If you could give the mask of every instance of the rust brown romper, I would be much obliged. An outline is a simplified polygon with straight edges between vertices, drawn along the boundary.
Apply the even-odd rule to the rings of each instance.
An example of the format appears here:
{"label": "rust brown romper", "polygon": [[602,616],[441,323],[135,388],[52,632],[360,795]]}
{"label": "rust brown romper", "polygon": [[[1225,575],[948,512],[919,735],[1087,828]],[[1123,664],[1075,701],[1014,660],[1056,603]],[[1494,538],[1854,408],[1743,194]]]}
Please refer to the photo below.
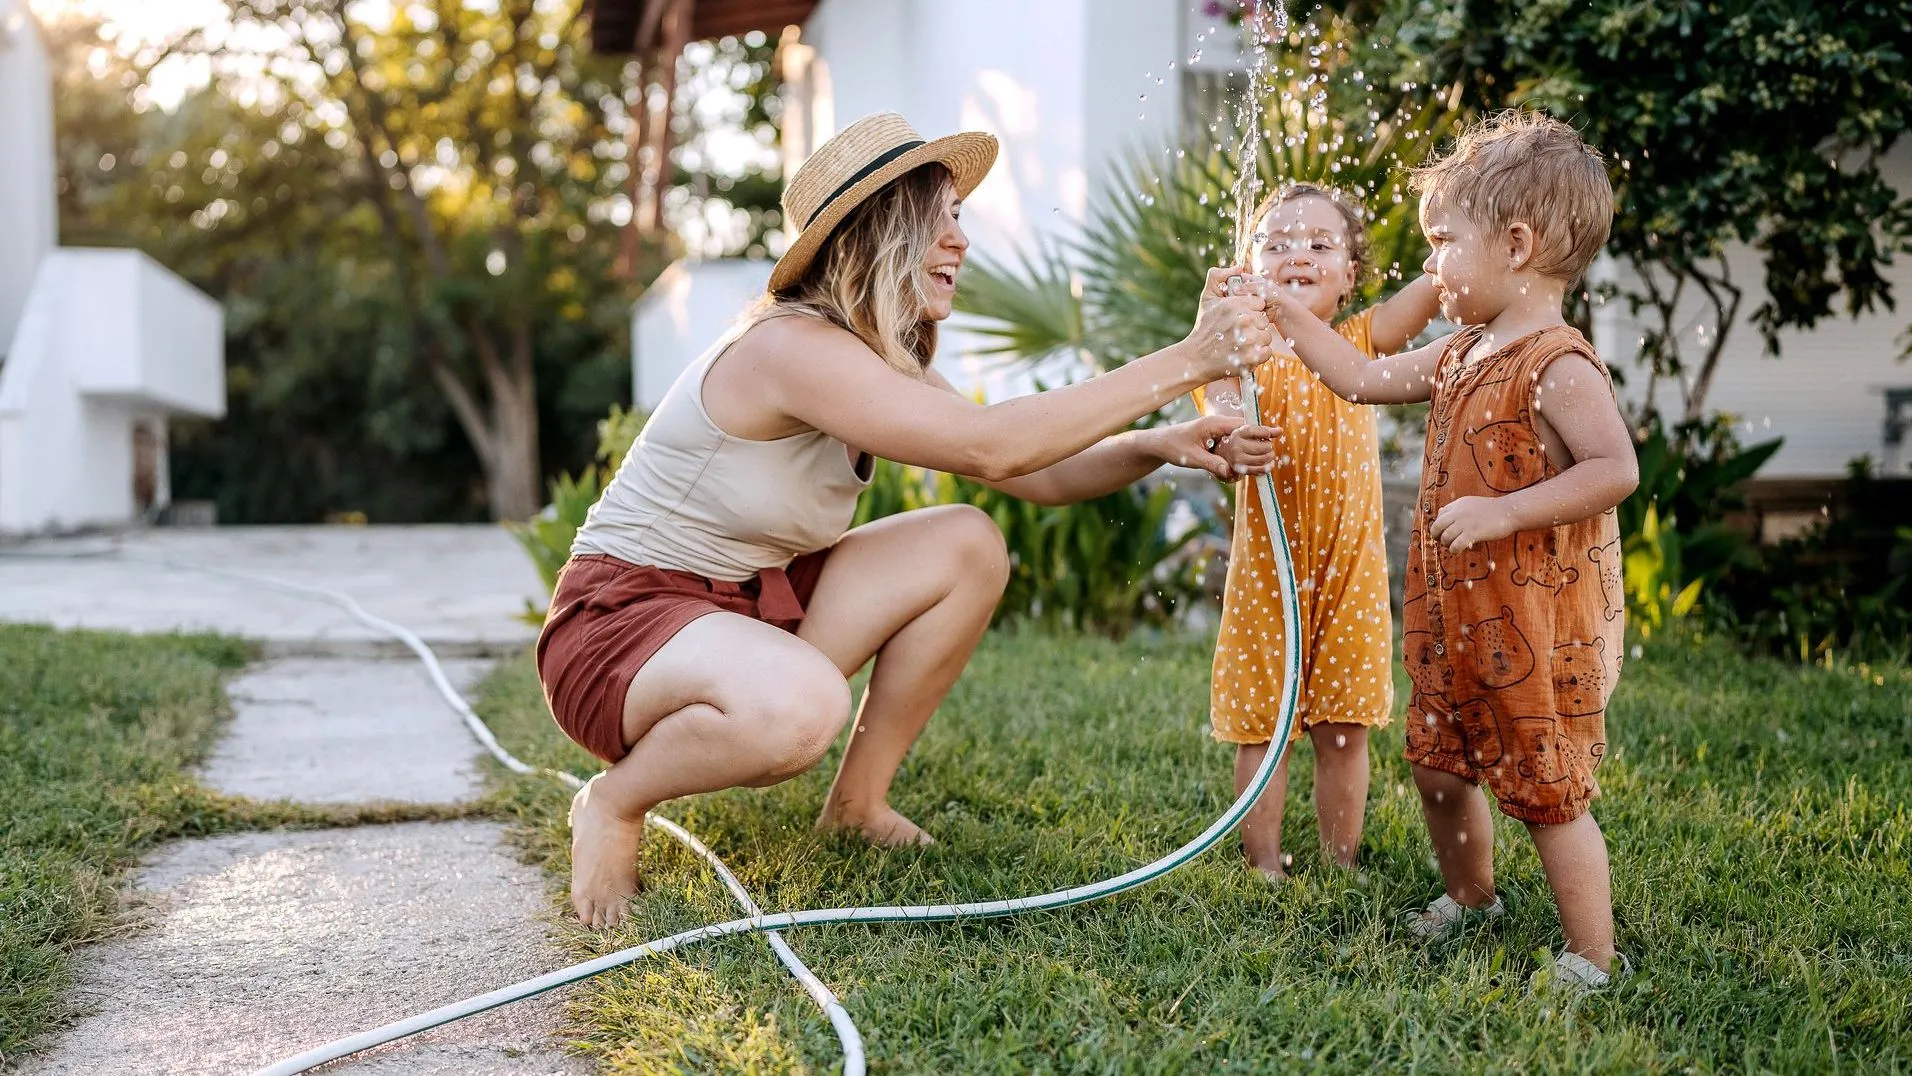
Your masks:
{"label": "rust brown romper", "polygon": [[1588,341],[1570,327],[1549,328],[1520,338],[1467,366],[1460,362],[1481,336],[1478,325],[1454,334],[1440,358],[1433,388],[1420,495],[1408,553],[1404,617],[1404,659],[1414,687],[1405,722],[1408,761],[1489,785],[1505,814],[1532,824],[1561,824],[1581,816],[1599,792],[1593,773],[1605,751],[1604,715],[1623,660],[1624,606],[1617,518],[1613,509],[1577,523],[1527,531],[1452,553],[1430,538],[1430,525],[1445,505],[1463,496],[1503,496],[1557,476],[1534,427],[1535,399],[1543,372],[1554,360],[1577,352],[1607,373]]}

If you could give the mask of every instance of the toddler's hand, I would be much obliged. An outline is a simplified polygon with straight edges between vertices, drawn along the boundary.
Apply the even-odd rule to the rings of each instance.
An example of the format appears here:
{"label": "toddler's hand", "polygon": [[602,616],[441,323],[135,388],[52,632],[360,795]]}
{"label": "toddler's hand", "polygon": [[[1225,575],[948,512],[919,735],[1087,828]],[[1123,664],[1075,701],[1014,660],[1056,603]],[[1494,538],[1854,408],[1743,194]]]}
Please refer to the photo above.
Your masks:
{"label": "toddler's hand", "polygon": [[1230,432],[1215,448],[1216,454],[1227,463],[1231,474],[1223,477],[1238,477],[1272,472],[1275,458],[1274,442],[1281,436],[1281,430],[1276,427],[1244,424]]}
{"label": "toddler's hand", "polygon": [[1469,496],[1458,498],[1445,506],[1437,515],[1430,528],[1431,536],[1451,551],[1464,550],[1477,544],[1504,537],[1514,532],[1514,522],[1500,498]]}

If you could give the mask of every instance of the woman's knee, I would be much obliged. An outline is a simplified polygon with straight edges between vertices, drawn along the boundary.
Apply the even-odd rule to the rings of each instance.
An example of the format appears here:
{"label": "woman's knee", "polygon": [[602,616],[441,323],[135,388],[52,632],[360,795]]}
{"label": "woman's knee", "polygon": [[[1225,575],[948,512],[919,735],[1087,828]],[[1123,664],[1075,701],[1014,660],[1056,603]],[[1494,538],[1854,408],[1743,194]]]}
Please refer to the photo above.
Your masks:
{"label": "woman's knee", "polygon": [[1005,587],[1010,573],[1010,563],[1004,536],[994,519],[977,507],[970,505],[949,505],[937,508],[938,545],[952,556],[965,581],[988,585],[998,593]]}
{"label": "woman's knee", "polygon": [[762,740],[774,773],[784,778],[810,769],[826,754],[848,720],[852,701],[849,685],[837,669],[819,653],[812,661],[792,662],[777,671],[769,691],[738,705],[750,709],[762,724]]}

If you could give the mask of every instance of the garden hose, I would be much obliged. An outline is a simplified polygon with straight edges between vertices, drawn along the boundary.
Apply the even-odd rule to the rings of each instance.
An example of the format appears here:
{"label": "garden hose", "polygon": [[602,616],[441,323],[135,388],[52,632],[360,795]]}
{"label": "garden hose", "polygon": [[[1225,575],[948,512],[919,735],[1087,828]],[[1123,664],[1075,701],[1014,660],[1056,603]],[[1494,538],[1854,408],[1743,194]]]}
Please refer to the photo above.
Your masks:
{"label": "garden hose", "polygon": [[[991,918],[1072,906],[1125,892],[1160,878],[1181,867],[1221,841],[1255,804],[1288,751],[1298,700],[1301,658],[1297,588],[1290,550],[1269,473],[1255,481],[1275,558],[1284,619],[1284,678],[1278,718],[1270,749],[1245,789],[1224,814],[1193,839],[1158,860],[1113,878],[1040,895],[968,903],[815,909],[765,915],[760,912],[663,937],[344,1038],[262,1068],[253,1076],[294,1076],[322,1064],[407,1037],[621,967],[644,958],[704,940],[749,932],[774,932],[792,927],[830,924],[919,923]],[[1260,425],[1259,400],[1252,370],[1240,376],[1246,422]],[[853,1057],[846,1037],[845,1073],[863,1072],[860,1039]],[[459,709],[477,732],[483,723],[462,704]],[[502,753],[485,729],[478,737],[496,754]],[[740,902],[749,900],[738,886],[732,890]],[[838,1026],[840,1035],[848,1022],[847,1014]]]}

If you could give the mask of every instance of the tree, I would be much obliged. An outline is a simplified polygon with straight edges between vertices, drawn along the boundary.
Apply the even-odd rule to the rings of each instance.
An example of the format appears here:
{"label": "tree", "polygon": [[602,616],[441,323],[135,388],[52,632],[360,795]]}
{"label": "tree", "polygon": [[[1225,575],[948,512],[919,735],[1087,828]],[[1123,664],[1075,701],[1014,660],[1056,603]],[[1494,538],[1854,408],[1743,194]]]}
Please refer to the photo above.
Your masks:
{"label": "tree", "polygon": [[[222,519],[300,522],[354,509],[384,520],[468,519],[481,514],[519,515],[541,502],[539,463],[561,470],[590,461],[596,419],[628,396],[628,303],[685,242],[707,257],[763,250],[776,202],[775,84],[762,35],[691,45],[675,121],[679,131],[664,207],[675,229],[643,244],[636,280],[616,274],[617,226],[631,211],[625,192],[626,66],[584,55],[572,1],[472,12],[455,0],[381,16],[382,5],[232,4],[232,20],[155,46],[103,37],[100,19],[68,14],[50,20],[64,242],[141,247],[226,306],[229,416],[218,423],[176,425],[172,454],[176,495],[218,498]],[[214,80],[159,108],[148,91],[170,63],[211,60]],[[531,470],[525,502],[501,511],[496,447],[536,437],[504,454]],[[356,61],[325,39],[342,21],[354,36]]]}
{"label": "tree", "polygon": [[[1642,347],[1650,378],[1680,385],[1684,436],[1706,437],[1706,399],[1728,336],[1753,282],[1734,279],[1724,254],[1732,243],[1753,245],[1764,263],[1763,296],[1750,317],[1774,355],[1782,327],[1809,327],[1833,313],[1836,299],[1851,316],[1895,304],[1882,268],[1912,248],[1912,192],[1896,192],[1881,172],[1881,160],[1912,123],[1912,25],[1902,3],[1643,0],[1433,3],[1429,0],[1386,0],[1358,5],[1373,16],[1369,61],[1402,99],[1449,98],[1472,112],[1516,105],[1542,108],[1571,121],[1613,162],[1617,209],[1609,251],[1632,269],[1641,284],[1623,299],[1657,318]],[[1681,351],[1673,311],[1691,290],[1703,295],[1712,323],[1694,362]]]}
{"label": "tree", "polygon": [[448,0],[397,6],[382,25],[371,21],[380,12],[341,0],[230,0],[230,25],[193,32],[164,53],[202,55],[213,62],[217,91],[231,102],[257,101],[265,113],[282,112],[281,145],[316,142],[337,155],[338,227],[352,230],[363,269],[384,279],[401,359],[422,369],[453,414],[485,474],[489,510],[497,518],[527,518],[542,503],[536,358],[540,311],[565,304],[567,285],[580,269],[574,255],[617,193],[622,145],[609,117],[622,109],[618,69],[590,56],[572,11],[538,0],[479,6]]}

